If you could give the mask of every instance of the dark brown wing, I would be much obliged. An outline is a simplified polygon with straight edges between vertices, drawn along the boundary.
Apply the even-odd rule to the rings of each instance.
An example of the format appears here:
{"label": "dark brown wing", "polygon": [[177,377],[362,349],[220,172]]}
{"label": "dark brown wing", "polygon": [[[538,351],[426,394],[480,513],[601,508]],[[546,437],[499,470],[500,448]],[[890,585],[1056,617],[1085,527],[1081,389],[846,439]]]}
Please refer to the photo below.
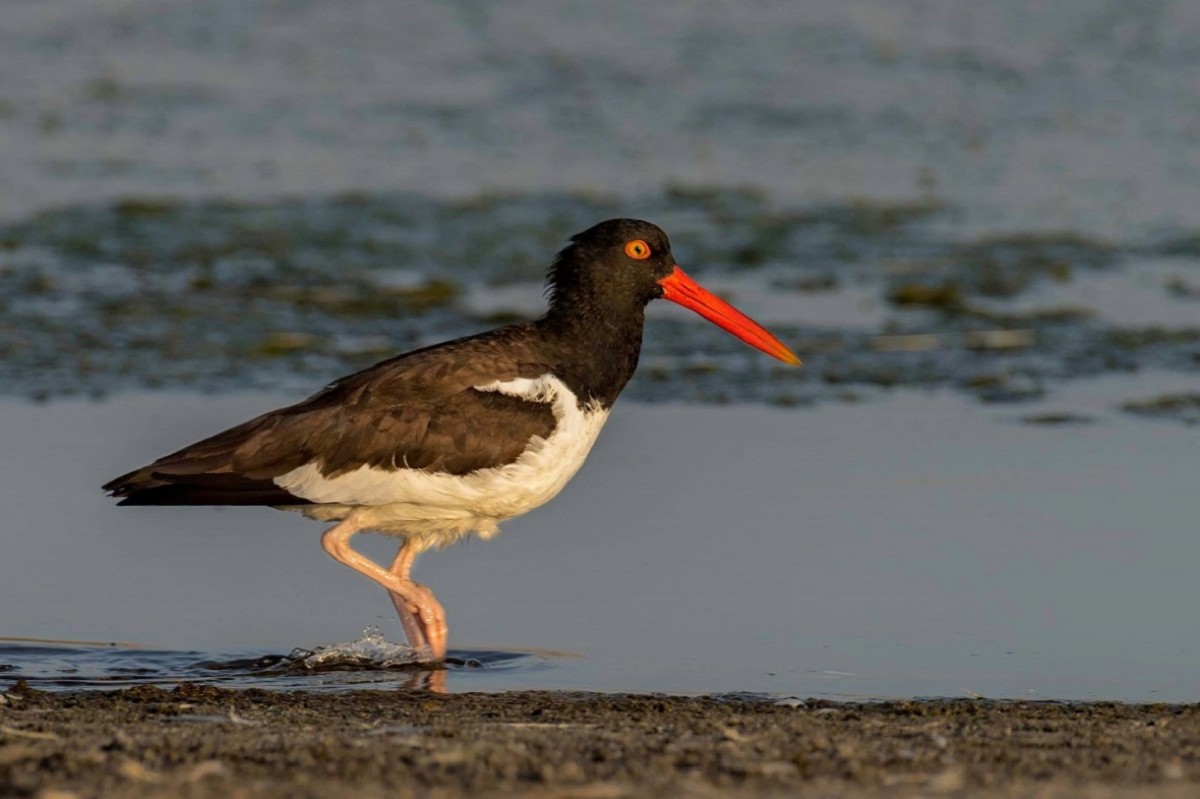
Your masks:
{"label": "dark brown wing", "polygon": [[261,416],[185,448],[105,484],[104,489],[128,504],[196,504],[275,505],[307,503],[275,485],[273,478],[309,463],[318,463],[323,474],[332,477],[367,465],[387,469],[409,468],[459,475],[512,462],[522,453],[533,436],[549,437],[556,422],[550,405],[476,388],[497,381],[539,377],[551,370],[538,355],[537,336],[530,325],[521,325],[409,353],[338,381],[305,401]]}

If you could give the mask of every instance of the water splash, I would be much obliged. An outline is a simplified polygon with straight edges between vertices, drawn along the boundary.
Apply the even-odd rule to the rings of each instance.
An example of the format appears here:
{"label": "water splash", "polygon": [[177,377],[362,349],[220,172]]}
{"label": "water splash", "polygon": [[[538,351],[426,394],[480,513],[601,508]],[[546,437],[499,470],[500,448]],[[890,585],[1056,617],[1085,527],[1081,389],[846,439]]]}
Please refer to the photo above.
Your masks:
{"label": "water splash", "polygon": [[295,649],[288,658],[294,664],[313,671],[355,669],[387,669],[406,666],[416,666],[428,661],[428,653],[408,646],[387,641],[378,627],[370,626],[365,628],[361,637],[353,641],[320,647],[312,651]]}
{"label": "water splash", "polygon": [[436,682],[443,683],[445,674],[453,680],[467,680],[464,690],[484,690],[489,677],[541,671],[564,656],[554,653],[493,650],[453,650],[442,665],[430,665],[423,653],[405,645],[388,641],[377,628],[369,627],[355,640],[308,649],[297,648],[286,654],[253,652],[217,653],[147,649],[134,645],[28,639],[0,639],[0,691],[20,681],[43,690],[97,690],[142,685],[170,686],[185,682],[275,690],[348,690],[358,688],[415,690],[429,688],[431,674],[442,674]]}

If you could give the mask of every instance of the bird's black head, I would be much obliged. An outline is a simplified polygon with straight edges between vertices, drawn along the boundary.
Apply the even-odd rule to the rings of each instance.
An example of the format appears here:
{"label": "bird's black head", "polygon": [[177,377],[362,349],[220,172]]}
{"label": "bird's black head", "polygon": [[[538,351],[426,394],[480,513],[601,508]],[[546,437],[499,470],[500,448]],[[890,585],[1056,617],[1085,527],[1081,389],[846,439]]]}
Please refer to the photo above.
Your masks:
{"label": "bird's black head", "polygon": [[644,309],[649,300],[663,298],[688,308],[751,345],[789,364],[799,365],[799,359],[781,342],[757,323],[694,281],[675,262],[666,233],[651,223],[630,219],[608,220],[572,237],[572,243],[559,253],[550,269],[546,289],[551,306],[543,323],[555,329],[589,330],[594,340],[601,330],[625,337],[634,364],[640,344]]}
{"label": "bird's black head", "polygon": [[585,308],[605,314],[639,313],[650,300],[663,296],[662,280],[670,275],[676,267],[667,235],[658,227],[648,222],[630,219],[613,219],[598,224],[572,237],[571,244],[559,252],[549,271],[547,289],[551,315],[563,312],[569,307],[577,311]]}

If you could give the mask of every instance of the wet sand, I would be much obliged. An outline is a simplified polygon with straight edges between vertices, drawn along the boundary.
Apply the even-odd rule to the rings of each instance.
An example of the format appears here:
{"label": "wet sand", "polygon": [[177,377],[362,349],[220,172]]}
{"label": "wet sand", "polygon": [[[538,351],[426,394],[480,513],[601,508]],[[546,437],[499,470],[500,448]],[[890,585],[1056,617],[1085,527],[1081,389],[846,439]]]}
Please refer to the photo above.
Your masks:
{"label": "wet sand", "polygon": [[441,695],[421,691],[327,694],[238,691],[185,684],[172,690],[144,687],[112,692],[43,693],[15,685],[0,701],[0,795],[53,797],[114,795],[155,797],[378,796],[474,796],[615,797],[659,795],[721,797],[802,795],[811,796],[1195,796],[1200,790],[1200,705],[1001,703],[978,700],[905,701],[858,704],[811,702],[792,706],[736,699],[531,692]]}

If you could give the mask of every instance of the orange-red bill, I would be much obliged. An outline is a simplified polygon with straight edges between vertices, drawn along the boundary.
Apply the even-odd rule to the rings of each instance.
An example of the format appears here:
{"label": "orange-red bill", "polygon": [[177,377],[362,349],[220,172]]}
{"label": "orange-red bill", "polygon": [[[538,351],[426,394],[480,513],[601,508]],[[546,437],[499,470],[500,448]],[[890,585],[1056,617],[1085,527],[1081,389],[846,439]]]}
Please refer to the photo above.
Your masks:
{"label": "orange-red bill", "polygon": [[663,297],[693,311],[747,343],[774,357],[791,365],[801,365],[800,359],[767,330],[735,308],[701,286],[676,265],[672,274],[658,282],[663,288]]}

